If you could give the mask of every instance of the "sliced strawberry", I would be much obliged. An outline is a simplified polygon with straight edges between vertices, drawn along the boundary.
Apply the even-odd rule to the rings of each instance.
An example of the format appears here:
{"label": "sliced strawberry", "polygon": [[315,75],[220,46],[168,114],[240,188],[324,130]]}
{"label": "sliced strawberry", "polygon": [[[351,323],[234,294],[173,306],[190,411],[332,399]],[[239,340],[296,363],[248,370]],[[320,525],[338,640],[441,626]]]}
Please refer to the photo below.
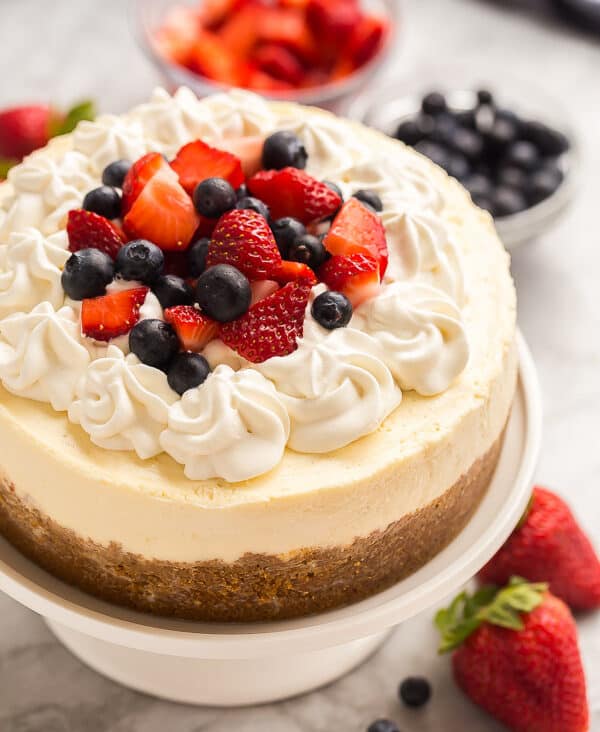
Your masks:
{"label": "sliced strawberry", "polygon": [[92,212],[78,209],[68,212],[67,231],[69,242],[69,251],[74,252],[84,249],[91,248],[98,249],[114,259],[127,239],[121,229],[109,220]]}
{"label": "sliced strawberry", "polygon": [[263,171],[258,173],[247,182],[250,192],[268,205],[273,219],[289,216],[296,218],[305,224],[309,224],[326,218],[338,210],[342,202],[340,196],[325,184],[317,180],[302,170],[290,167],[275,171]]}
{"label": "sliced strawberry", "polygon": [[247,86],[248,88],[256,91],[268,93],[289,91],[293,88],[289,83],[276,79],[265,72],[258,69],[253,69],[250,73],[247,79]]}
{"label": "sliced strawberry", "polygon": [[377,295],[380,287],[379,265],[374,256],[356,253],[349,256],[334,256],[324,263],[319,270],[319,279],[323,282],[332,290],[341,292],[346,295],[354,307]]}
{"label": "sliced strawberry", "polygon": [[257,15],[263,9],[259,6],[254,4],[249,4],[235,12],[231,14],[223,24],[219,31],[219,38],[230,51],[236,54],[239,59],[247,59],[258,39],[260,24],[260,15],[257,19]]}
{"label": "sliced strawberry", "polygon": [[272,357],[287,355],[297,349],[297,340],[302,336],[305,313],[311,289],[307,284],[294,282],[286,285],[273,294],[257,303],[241,317],[220,327],[220,336],[225,343],[243,357],[254,363],[260,363]]}
{"label": "sliced strawberry", "polygon": [[202,141],[198,140],[183,146],[171,164],[172,169],[178,174],[181,185],[191,195],[198,184],[209,177],[218,177],[226,179],[234,188],[238,188],[244,181],[244,176],[240,159],[231,153],[210,146]]}
{"label": "sliced strawberry", "polygon": [[189,67],[197,73],[222,84],[229,86],[242,86],[246,69],[242,61],[235,52],[231,49],[216,35],[207,31],[200,31],[195,45],[190,56]]}
{"label": "sliced strawberry", "polygon": [[173,7],[166,15],[163,26],[154,34],[153,43],[161,55],[174,63],[184,65],[188,65],[196,39],[196,31],[199,21],[198,10],[178,5]]}
{"label": "sliced strawberry", "polygon": [[315,37],[320,39],[325,49],[333,55],[345,44],[352,33],[353,29],[361,20],[363,16],[357,0],[310,0],[306,9],[306,17],[308,25]]}
{"label": "sliced strawberry", "polygon": [[206,260],[206,266],[210,267],[219,264],[229,264],[237,268],[251,280],[273,279],[273,275],[281,266],[281,256],[270,227],[263,216],[254,211],[245,209],[229,211],[221,217],[213,233]]}
{"label": "sliced strawberry", "polygon": [[266,44],[258,48],[252,57],[258,68],[275,78],[289,83],[293,85],[299,85],[306,74],[303,66],[293,52],[280,45],[272,44]]}
{"label": "sliced strawberry", "polygon": [[106,341],[128,333],[139,320],[139,311],[149,291],[148,287],[139,287],[91,299],[85,299],[82,303],[81,315],[82,331],[84,335],[100,341]]}
{"label": "sliced strawberry", "polygon": [[279,268],[274,275],[278,283],[282,285],[291,282],[303,282],[311,286],[315,285],[318,281],[315,273],[307,264],[293,261],[283,260]]}
{"label": "sliced strawberry", "polygon": [[162,249],[170,251],[183,251],[188,247],[199,224],[199,219],[191,199],[180,185],[174,172],[169,168],[154,175],[143,189],[126,215],[123,224],[126,232],[130,238],[142,238],[150,240]]}
{"label": "sliced strawberry", "polygon": [[262,166],[262,154],[264,143],[264,136],[258,135],[233,138],[225,138],[219,142],[219,149],[230,153],[240,160],[243,173],[245,177],[250,177],[259,171]]}
{"label": "sliced strawberry", "polygon": [[127,213],[143,189],[152,177],[160,171],[168,169],[169,165],[163,156],[156,152],[152,152],[145,155],[132,165],[125,178],[123,185],[123,200],[122,202],[123,214]]}
{"label": "sliced strawberry", "polygon": [[183,350],[199,352],[212,340],[218,336],[218,323],[205,316],[192,306],[184,306],[171,307],[164,311],[165,320],[173,326],[179,338]]}
{"label": "sliced strawberry", "polygon": [[302,62],[308,65],[319,64],[321,55],[317,39],[312,34],[306,22],[305,13],[300,9],[263,8],[260,15],[260,22],[257,23],[260,42],[280,46],[295,54]]}
{"label": "sliced strawberry", "polygon": [[385,38],[389,29],[389,24],[386,20],[373,16],[364,16],[354,27],[346,45],[345,51],[354,62],[355,68],[359,68],[369,62],[381,48]]}
{"label": "sliced strawberry", "polygon": [[271,295],[279,289],[279,282],[272,280],[259,280],[251,283],[252,298],[251,302],[251,306]]}
{"label": "sliced strawberry", "polygon": [[355,198],[350,198],[343,206],[337,215],[329,231],[323,241],[325,247],[331,254],[345,256],[357,253],[369,254],[379,261],[381,279],[385,274],[388,262],[388,250],[385,230],[380,218],[372,211]]}

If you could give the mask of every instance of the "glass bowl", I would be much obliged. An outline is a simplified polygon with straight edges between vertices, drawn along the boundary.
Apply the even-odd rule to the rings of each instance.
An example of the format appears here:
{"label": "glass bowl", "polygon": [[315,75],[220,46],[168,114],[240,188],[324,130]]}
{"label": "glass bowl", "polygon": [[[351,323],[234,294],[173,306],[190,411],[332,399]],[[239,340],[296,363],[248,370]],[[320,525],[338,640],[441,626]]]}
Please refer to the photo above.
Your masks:
{"label": "glass bowl", "polygon": [[446,97],[451,108],[459,110],[471,108],[475,99],[475,90],[483,88],[490,90],[499,106],[511,109],[522,117],[540,121],[565,134],[570,141],[570,149],[559,159],[564,178],[556,191],[546,199],[518,213],[496,218],[495,224],[500,237],[508,250],[538,237],[555,224],[573,198],[580,167],[580,157],[578,137],[567,112],[558,101],[535,85],[503,75],[501,80],[493,81],[461,67],[446,67],[442,69],[419,69],[410,77],[402,78],[373,90],[351,102],[345,111],[348,116],[392,136],[402,120],[414,116],[419,110],[423,95],[431,91],[441,91]]}
{"label": "glass bowl", "polygon": [[[334,110],[338,109],[352,97],[360,92],[380,69],[391,52],[396,48],[401,12],[402,0],[363,0],[363,5],[366,9],[388,18],[390,22],[390,28],[378,53],[367,63],[350,75],[340,80],[309,88],[287,91],[260,92],[266,97],[276,100],[283,100],[322,107]],[[188,86],[200,97],[228,89],[230,87],[193,72],[166,59],[157,49],[153,39],[156,31],[161,25],[168,12],[176,6],[185,6],[198,7],[200,0],[129,0],[130,23],[136,40],[145,54],[161,73],[170,89],[175,89],[181,86]]]}

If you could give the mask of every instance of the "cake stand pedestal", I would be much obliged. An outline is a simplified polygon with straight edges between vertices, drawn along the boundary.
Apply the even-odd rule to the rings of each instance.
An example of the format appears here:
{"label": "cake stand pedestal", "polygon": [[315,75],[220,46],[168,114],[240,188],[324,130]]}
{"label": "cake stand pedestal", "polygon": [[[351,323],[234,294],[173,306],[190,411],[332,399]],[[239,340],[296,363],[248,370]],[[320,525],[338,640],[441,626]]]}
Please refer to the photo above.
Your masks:
{"label": "cake stand pedestal", "polygon": [[406,620],[441,603],[476,574],[504,542],[520,518],[529,499],[541,439],[541,406],[535,370],[527,347],[519,335],[519,385],[497,470],[487,493],[468,525],[441,553],[414,574],[385,591],[350,606],[308,618],[257,624],[231,624],[199,623],[156,618],[105,603],[59,581],[23,557],[7,542],[0,538],[0,590],[41,615],[61,642],[78,658],[97,671],[128,687],[173,701],[212,706],[236,706],[270,702],[303,693],[335,680],[362,662],[378,648],[390,631]]}

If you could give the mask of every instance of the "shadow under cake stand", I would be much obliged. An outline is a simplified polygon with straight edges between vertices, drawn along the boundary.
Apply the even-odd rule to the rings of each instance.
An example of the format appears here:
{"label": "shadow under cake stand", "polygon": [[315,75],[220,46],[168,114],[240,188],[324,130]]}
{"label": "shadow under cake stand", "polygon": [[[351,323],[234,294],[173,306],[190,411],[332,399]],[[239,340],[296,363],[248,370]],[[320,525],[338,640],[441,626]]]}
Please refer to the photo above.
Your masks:
{"label": "shadow under cake stand", "polygon": [[174,701],[212,706],[235,706],[271,702],[315,689],[342,676],[367,658],[379,647],[391,630],[404,621],[440,603],[470,579],[500,547],[519,520],[528,502],[541,439],[541,405],[535,368],[523,338],[519,334],[519,379],[518,388],[498,466],[488,491],[468,525],[440,554],[411,576],[383,592],[350,606],[307,618],[258,624],[228,624],[202,623],[156,618],[105,603],[61,582],[28,560],[0,537],[0,590],[44,617],[54,634],[76,657],[103,675],[134,689]]}

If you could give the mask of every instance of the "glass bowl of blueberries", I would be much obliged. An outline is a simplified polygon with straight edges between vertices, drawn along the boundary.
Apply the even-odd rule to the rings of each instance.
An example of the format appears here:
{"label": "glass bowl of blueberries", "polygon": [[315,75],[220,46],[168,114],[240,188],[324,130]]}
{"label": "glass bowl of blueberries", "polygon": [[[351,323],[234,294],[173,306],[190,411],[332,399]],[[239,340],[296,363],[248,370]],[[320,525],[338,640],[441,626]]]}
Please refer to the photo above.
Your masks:
{"label": "glass bowl of blueberries", "polygon": [[555,100],[520,82],[507,82],[503,85],[443,81],[429,79],[414,90],[400,81],[357,99],[347,109],[347,115],[410,145],[442,167],[465,186],[478,206],[490,212],[507,250],[540,236],[554,224],[572,198],[578,170],[578,153],[576,137],[566,115]]}

